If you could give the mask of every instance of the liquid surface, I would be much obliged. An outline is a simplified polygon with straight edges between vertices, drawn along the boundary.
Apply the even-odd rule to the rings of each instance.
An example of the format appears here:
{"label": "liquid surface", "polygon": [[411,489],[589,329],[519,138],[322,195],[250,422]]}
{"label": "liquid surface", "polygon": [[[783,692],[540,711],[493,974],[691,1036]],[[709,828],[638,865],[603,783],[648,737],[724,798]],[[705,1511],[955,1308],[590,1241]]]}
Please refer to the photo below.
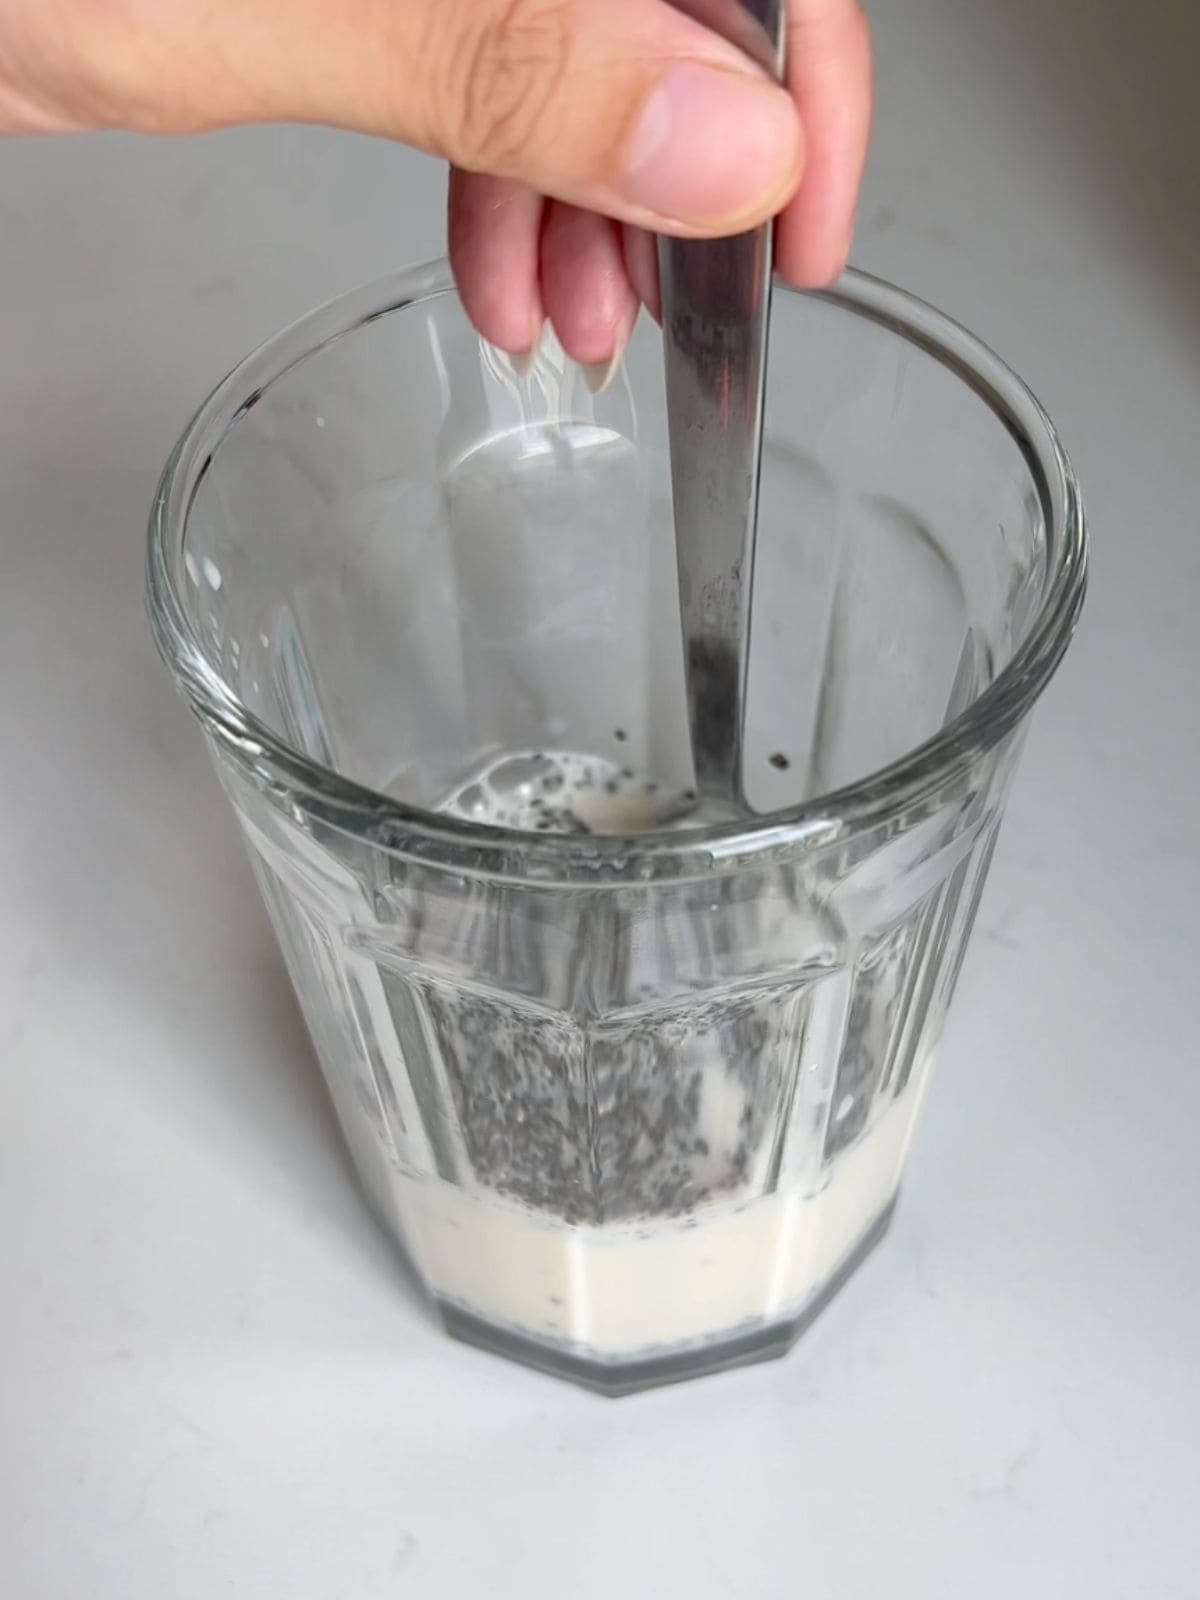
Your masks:
{"label": "liquid surface", "polygon": [[538,751],[498,756],[438,807],[442,812],[481,825],[541,833],[577,835],[627,835],[721,820],[719,811],[699,799],[694,791],[663,787],[656,780],[607,759],[574,752]]}

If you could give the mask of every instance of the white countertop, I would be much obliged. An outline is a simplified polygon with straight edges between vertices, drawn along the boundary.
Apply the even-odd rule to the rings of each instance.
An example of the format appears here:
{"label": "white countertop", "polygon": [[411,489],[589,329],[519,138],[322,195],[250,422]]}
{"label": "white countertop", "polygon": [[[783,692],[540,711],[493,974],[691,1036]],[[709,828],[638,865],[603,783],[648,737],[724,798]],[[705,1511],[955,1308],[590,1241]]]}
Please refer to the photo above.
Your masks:
{"label": "white countertop", "polygon": [[318,300],[440,247],[441,174],[407,153],[330,134],[271,130],[157,146],[119,138],[0,146],[0,1471],[0,1592],[14,1600],[366,1600],[609,1599],[613,1596],[1193,1600],[1200,1473],[1200,989],[1195,928],[1200,895],[1200,530],[1200,119],[1193,110],[1200,30],[1191,0],[1159,0],[1155,28],[1120,0],[893,0],[878,20],[881,111],[856,260],[939,303],[988,338],[1038,389],[1072,448],[1093,516],[1093,587],[1080,639],[1038,713],[893,1236],[786,1362],[612,1405],[450,1343],[410,1295],[356,1193],[236,837],[197,735],[155,657],[141,613],[143,526],[158,469],[196,400],[248,346]]}

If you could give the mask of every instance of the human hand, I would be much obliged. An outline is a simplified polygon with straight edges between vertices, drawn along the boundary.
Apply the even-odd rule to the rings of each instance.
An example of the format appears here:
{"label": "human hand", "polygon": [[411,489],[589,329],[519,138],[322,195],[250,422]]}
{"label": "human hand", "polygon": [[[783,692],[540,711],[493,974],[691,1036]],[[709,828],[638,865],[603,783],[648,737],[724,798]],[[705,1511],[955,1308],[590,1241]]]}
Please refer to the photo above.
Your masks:
{"label": "human hand", "polygon": [[845,263],[867,142],[871,99],[869,30],[859,0],[791,0],[787,90],[770,83],[739,51],[662,0],[0,0],[0,130],[26,132],[113,128],[178,134],[249,122],[316,122],[389,137],[447,158],[454,165],[450,210],[451,253],[467,310],[485,337],[516,355],[533,348],[548,317],[571,356],[604,369],[619,355],[641,301],[657,303],[653,231],[705,237],[752,227],[778,212],[777,268],[800,286],[829,282]]}

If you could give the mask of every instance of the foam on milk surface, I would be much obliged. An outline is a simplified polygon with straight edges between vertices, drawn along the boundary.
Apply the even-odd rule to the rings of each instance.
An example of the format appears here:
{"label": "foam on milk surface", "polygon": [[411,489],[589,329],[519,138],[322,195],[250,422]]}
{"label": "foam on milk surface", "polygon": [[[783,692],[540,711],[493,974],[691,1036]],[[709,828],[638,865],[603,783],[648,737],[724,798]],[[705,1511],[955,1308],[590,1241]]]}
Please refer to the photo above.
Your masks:
{"label": "foam on milk surface", "polygon": [[475,823],[540,833],[621,835],[636,834],[703,820],[695,791],[671,789],[609,759],[574,752],[535,751],[497,756],[439,806],[439,810]]}

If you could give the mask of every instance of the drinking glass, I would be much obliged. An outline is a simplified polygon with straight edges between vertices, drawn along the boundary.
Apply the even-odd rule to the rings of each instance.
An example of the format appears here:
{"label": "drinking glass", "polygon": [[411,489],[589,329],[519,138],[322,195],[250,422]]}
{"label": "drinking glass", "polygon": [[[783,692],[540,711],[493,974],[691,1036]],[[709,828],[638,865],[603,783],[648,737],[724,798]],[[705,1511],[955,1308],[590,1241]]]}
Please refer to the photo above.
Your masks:
{"label": "drinking glass", "polygon": [[1066,648],[1084,592],[1085,534],[1076,483],[1049,421],[1025,386],[964,330],[900,291],[856,273],[825,294],[775,293],[744,745],[745,816],[713,814],[693,795],[659,335],[644,319],[614,384],[598,395],[550,336],[525,374],[472,330],[445,263],[404,272],[319,310],[251,356],[205,403],[170,459],[155,508],[149,552],[150,606],[158,643],[201,725],[237,818],[364,1188],[455,1335],[613,1394],[784,1352],[880,1236],[890,1219],[1031,709]]}

